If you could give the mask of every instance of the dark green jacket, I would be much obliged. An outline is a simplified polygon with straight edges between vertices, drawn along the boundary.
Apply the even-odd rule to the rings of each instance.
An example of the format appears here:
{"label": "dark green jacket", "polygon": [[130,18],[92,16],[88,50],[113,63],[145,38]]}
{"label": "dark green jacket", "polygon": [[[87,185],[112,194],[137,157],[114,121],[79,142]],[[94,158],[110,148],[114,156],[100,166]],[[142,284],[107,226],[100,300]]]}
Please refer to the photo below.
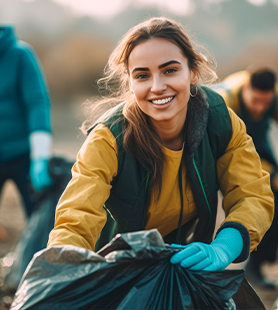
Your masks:
{"label": "dark green jacket", "polygon": [[[211,242],[215,227],[218,199],[217,195],[218,187],[216,165],[216,161],[224,152],[232,136],[232,125],[228,110],[222,97],[215,92],[208,88],[202,87],[198,96],[191,98],[188,104],[188,110],[185,129],[185,143],[183,160],[185,160],[191,186],[198,214],[194,221],[197,226],[194,230],[193,241]],[[104,123],[111,131],[116,138],[118,150],[118,173],[112,182],[112,187],[109,199],[105,202],[105,207],[108,213],[108,220],[101,234],[96,246],[96,250],[108,242],[118,233],[143,230],[145,226],[145,217],[148,207],[150,194],[148,190],[148,173],[136,158],[127,153],[123,148],[122,130],[124,122],[122,111],[123,103],[110,110],[95,123]],[[242,224],[235,222],[227,222],[220,228],[231,227],[237,228],[241,232],[244,242],[244,249],[237,261],[245,260],[249,254],[250,243],[248,230]],[[181,239],[181,243],[186,242]]]}

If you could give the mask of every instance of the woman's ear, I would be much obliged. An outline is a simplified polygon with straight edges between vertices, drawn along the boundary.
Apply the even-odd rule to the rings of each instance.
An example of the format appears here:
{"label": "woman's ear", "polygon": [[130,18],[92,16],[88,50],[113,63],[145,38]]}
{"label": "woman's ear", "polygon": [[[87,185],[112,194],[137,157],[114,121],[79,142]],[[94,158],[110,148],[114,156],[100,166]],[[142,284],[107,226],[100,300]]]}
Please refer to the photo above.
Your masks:
{"label": "woman's ear", "polygon": [[198,83],[199,77],[197,69],[193,68],[192,70],[191,68],[191,80],[190,84],[195,85]]}

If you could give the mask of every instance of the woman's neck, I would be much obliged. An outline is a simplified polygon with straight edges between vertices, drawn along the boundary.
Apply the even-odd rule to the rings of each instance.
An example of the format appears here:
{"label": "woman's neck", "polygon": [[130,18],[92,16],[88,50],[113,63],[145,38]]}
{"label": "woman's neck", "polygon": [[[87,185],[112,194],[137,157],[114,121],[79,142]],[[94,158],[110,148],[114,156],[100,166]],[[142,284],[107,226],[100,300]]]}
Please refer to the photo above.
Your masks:
{"label": "woman's neck", "polygon": [[183,144],[184,140],[184,123],[182,126],[178,124],[174,124],[174,123],[170,124],[166,122],[167,123],[154,124],[154,128],[157,133],[159,136],[162,142],[163,146],[171,150],[177,151],[182,149]]}

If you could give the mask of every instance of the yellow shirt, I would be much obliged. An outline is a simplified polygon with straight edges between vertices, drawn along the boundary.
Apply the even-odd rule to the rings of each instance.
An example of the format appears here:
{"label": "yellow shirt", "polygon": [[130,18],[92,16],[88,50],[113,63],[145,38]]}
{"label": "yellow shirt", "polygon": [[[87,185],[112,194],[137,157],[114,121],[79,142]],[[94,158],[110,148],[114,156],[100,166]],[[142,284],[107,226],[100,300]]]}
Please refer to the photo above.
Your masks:
{"label": "yellow shirt", "polygon": [[[183,150],[175,151],[163,147],[165,157],[165,161],[163,173],[163,180],[160,198],[156,204],[156,196],[157,194],[154,190],[151,195],[150,205],[147,214],[147,221],[145,229],[157,228],[160,233],[163,237],[165,236],[178,227],[181,205],[179,185],[179,169],[182,157]],[[185,161],[183,159],[182,164],[182,176],[183,198],[183,216],[182,225],[184,224],[197,215],[197,211],[189,182],[186,173]]]}
{"label": "yellow shirt", "polygon": [[[73,176],[58,203],[56,211],[55,227],[50,234],[48,247],[59,245],[71,244],[93,250],[99,235],[106,222],[106,212],[103,205],[109,196],[111,187],[110,183],[117,174],[118,163],[117,156],[117,147],[115,137],[105,125],[99,124],[90,134],[81,148],[77,156],[77,160],[72,169]],[[226,215],[225,221],[236,221],[242,223],[249,230],[251,241],[251,251],[257,246],[266,231],[270,226],[273,216],[273,196],[269,183],[269,174],[262,170],[259,157],[255,150],[252,140],[246,133],[244,123],[229,109],[233,130],[233,135],[225,152],[218,160],[216,165],[217,169],[219,185],[224,196],[223,205]],[[180,211],[180,198],[178,178],[178,171],[182,156],[182,151],[173,151],[163,148],[166,156],[161,195],[158,203],[154,202],[157,194],[152,192],[150,205],[147,214],[147,221],[145,229],[157,228],[163,237],[177,228]],[[197,214],[196,208],[190,186],[186,174],[186,169],[183,164],[182,168],[183,180],[183,193],[184,201],[183,224]]]}

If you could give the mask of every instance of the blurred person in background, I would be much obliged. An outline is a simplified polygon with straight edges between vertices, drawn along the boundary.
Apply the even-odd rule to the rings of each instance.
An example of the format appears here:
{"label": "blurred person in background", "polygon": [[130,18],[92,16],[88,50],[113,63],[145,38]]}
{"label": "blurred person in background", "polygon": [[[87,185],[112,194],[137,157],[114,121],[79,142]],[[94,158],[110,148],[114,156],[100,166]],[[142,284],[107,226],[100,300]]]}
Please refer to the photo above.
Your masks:
{"label": "blurred person in background", "polygon": [[40,191],[52,184],[52,180],[49,175],[48,170],[48,161],[51,155],[52,139],[51,127],[50,102],[46,83],[40,63],[32,47],[26,43],[17,39],[14,33],[13,27],[5,26],[0,26],[0,77],[1,81],[0,90],[0,193],[6,180],[11,179],[16,185],[21,195],[25,209],[26,218],[29,218],[34,208],[35,201],[30,190],[30,180],[32,186],[35,191]]}
{"label": "blurred person in background", "polygon": [[[170,19],[161,17],[150,19],[133,27],[122,39],[111,55],[102,81],[106,89],[115,90],[111,97],[107,96],[91,107],[92,116],[100,106],[111,107],[112,102],[115,106],[95,121],[89,118],[83,125],[84,133],[88,136],[79,152],[72,170],[72,178],[60,199],[56,211],[55,227],[50,233],[48,247],[70,244],[96,251],[108,242],[118,233],[152,229],[156,228],[167,243],[176,242],[181,250],[171,257],[171,263],[193,270],[224,270],[232,261],[241,262],[247,259],[250,251],[256,248],[272,221],[274,208],[268,173],[262,170],[260,160],[250,137],[246,134],[245,125],[235,113],[227,107],[222,97],[214,91],[202,85],[205,79],[216,79],[216,74],[209,61],[194,46],[182,25]],[[219,186],[224,196],[223,206],[226,216],[213,241],[217,211],[217,193]]]}
{"label": "blurred person in background", "polygon": [[263,263],[268,262],[273,262],[276,260],[278,244],[278,217],[277,213],[278,195],[278,166],[274,151],[271,145],[269,136],[270,124],[271,120],[278,122],[278,88],[276,82],[276,75],[273,69],[263,67],[259,68],[251,67],[247,70],[235,73],[226,78],[220,83],[213,87],[217,92],[221,94],[228,106],[233,109],[246,125],[247,132],[252,138],[257,151],[261,159],[263,169],[267,170],[270,174],[271,180],[271,184],[275,199],[275,216],[271,227],[268,231],[255,251],[251,253],[250,258],[246,266],[246,274],[248,279],[261,287],[268,289],[275,289],[275,284],[264,276],[261,268]]}

